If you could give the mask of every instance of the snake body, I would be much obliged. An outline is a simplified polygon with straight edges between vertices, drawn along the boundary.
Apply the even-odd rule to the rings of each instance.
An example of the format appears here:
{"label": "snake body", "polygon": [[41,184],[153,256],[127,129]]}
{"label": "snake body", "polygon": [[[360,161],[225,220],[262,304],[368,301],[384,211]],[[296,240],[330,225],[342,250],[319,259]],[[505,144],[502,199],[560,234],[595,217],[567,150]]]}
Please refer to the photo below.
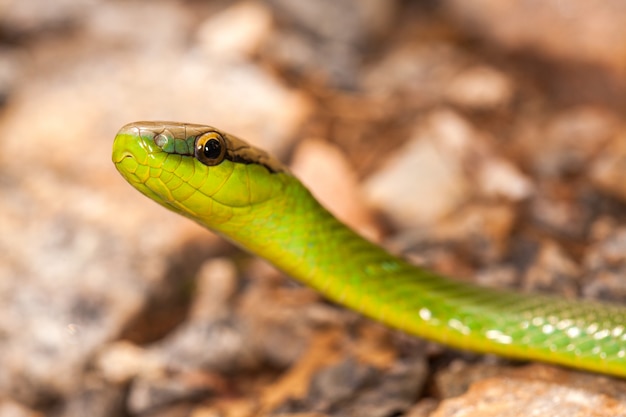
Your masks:
{"label": "snake body", "polygon": [[296,279],[318,290],[328,298],[396,329],[457,348],[527,360],[536,360],[625,377],[626,371],[626,307],[582,300],[568,300],[544,295],[522,294],[481,287],[456,281],[410,264],[361,237],[339,221],[320,205],[306,188],[275,158],[237,138],[210,126],[167,122],[138,122],[125,125],[118,133],[113,144],[113,161],[121,175],[135,188],[158,203],[220,234],[251,252],[265,258]]}

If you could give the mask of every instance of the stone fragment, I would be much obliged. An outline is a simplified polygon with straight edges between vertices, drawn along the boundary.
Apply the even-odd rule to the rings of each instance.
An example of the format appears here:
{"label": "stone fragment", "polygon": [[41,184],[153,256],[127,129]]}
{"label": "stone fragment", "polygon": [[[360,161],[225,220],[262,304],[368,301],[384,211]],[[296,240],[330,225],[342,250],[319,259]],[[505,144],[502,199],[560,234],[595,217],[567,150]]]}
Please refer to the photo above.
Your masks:
{"label": "stone fragment", "polygon": [[201,48],[207,53],[213,55],[218,59],[234,58],[244,59],[256,51],[271,34],[272,24],[272,17],[269,10],[263,3],[249,1],[236,4],[206,20],[198,29],[198,38]]}
{"label": "stone fragment", "polygon": [[506,74],[494,68],[486,66],[478,66],[464,70],[454,77],[446,89],[446,96],[452,103],[475,110],[495,110],[503,107],[509,104],[514,95],[514,83]]}
{"label": "stone fragment", "polygon": [[463,153],[466,148],[465,144],[473,140],[473,132],[462,118],[451,113],[433,115],[431,129],[416,128],[414,135],[406,145],[392,156],[384,167],[369,177],[363,185],[367,198],[374,207],[381,209],[390,215],[396,223],[404,227],[409,227],[434,221],[450,212],[468,193],[468,184],[463,173],[462,162]]}
{"label": "stone fragment", "polygon": [[[535,172],[542,177],[555,178],[566,178],[586,172],[595,161],[599,152],[615,135],[619,125],[617,116],[609,111],[590,106],[580,106],[564,110],[550,117],[543,126],[539,126],[536,132],[529,134],[522,134],[517,141],[520,147],[532,160],[532,166]],[[542,149],[538,153],[537,149]]]}
{"label": "stone fragment", "polygon": [[524,288],[530,292],[551,292],[571,298],[578,296],[578,289],[582,272],[580,266],[572,259],[567,255],[563,249],[553,242],[544,242],[541,246],[534,262],[527,271],[523,280]]}
{"label": "stone fragment", "polygon": [[[626,398],[616,385],[611,383],[607,378],[583,373],[569,373],[560,369],[536,365],[513,371],[507,371],[498,375],[473,383],[467,392],[460,396],[443,401],[431,417],[523,417],[531,415],[541,415],[557,417],[593,417],[616,416],[626,413]],[[625,385],[621,382],[622,391]]]}

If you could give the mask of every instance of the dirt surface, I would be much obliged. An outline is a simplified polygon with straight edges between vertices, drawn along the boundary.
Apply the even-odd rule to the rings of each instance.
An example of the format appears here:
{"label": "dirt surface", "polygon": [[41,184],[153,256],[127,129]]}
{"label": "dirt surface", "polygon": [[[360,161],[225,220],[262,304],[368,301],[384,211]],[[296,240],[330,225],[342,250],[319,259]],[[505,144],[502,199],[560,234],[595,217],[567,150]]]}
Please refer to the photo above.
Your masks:
{"label": "dirt surface", "polygon": [[362,233],[421,266],[482,285],[626,303],[626,25],[626,9],[622,2],[541,2],[352,0],[182,1],[63,0],[0,1],[0,306],[0,416],[374,416],[508,416],[527,415],[610,416],[626,414],[625,381],[537,364],[526,364],[454,350],[392,331],[329,302],[274,269],[188,221],[163,210],[128,186],[110,163],[110,146],[118,127],[135,120],[175,120],[215,125],[279,155],[332,211]]}

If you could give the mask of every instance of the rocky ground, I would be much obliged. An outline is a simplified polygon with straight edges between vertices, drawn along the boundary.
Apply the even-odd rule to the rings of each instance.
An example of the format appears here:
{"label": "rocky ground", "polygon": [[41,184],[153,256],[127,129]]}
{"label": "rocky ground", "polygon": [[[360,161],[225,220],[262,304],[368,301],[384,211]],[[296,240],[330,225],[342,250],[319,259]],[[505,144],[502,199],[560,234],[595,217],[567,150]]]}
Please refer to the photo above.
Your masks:
{"label": "rocky ground", "polygon": [[128,186],[110,163],[110,147],[117,128],[130,121],[162,119],[212,124],[265,148],[283,159],[333,212],[382,245],[436,271],[491,286],[626,303],[626,25],[626,6],[619,0],[551,2],[348,0],[185,1],[165,0],[0,0],[0,417],[49,416],[243,417],[248,416],[626,416],[626,382],[615,378],[461,352],[394,332],[333,304],[188,221],[163,210]]}

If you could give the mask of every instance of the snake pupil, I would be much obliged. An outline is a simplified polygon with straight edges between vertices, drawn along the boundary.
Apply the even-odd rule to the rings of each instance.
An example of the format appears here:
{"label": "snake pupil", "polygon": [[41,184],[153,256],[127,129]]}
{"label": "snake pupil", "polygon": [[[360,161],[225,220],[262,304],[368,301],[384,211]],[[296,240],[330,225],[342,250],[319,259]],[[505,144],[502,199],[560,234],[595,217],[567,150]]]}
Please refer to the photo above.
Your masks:
{"label": "snake pupil", "polygon": [[216,139],[210,139],[205,143],[203,151],[205,157],[209,159],[214,159],[219,157],[221,153],[221,143]]}

